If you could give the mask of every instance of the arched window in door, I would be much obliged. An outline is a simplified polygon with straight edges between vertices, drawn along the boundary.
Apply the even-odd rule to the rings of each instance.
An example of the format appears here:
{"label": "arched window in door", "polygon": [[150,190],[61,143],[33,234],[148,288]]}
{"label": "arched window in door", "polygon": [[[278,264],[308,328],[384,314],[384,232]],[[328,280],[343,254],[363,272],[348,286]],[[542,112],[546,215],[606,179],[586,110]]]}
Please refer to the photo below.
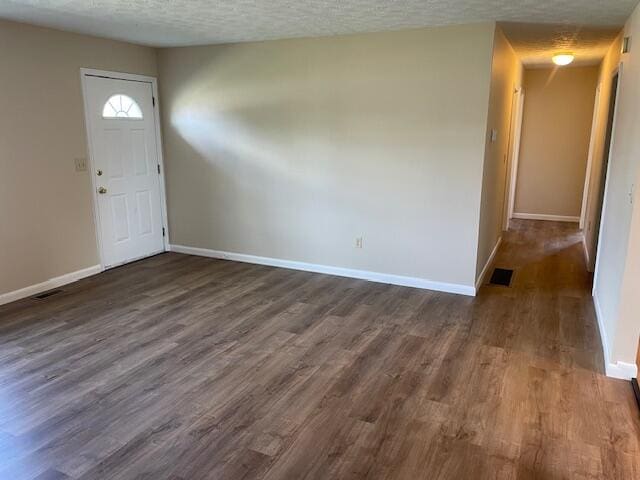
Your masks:
{"label": "arched window in door", "polygon": [[102,115],[104,119],[115,118],[140,119],[144,117],[138,104],[129,96],[122,94],[117,94],[110,97],[104,105]]}

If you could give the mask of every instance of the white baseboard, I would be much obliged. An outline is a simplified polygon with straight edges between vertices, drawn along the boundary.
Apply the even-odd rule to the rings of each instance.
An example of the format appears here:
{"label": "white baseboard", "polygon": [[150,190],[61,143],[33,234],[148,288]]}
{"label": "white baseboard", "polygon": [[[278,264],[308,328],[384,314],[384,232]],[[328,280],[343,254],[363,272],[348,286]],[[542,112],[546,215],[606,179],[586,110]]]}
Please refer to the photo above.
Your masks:
{"label": "white baseboard", "polygon": [[593,299],[603,350],[605,366],[605,372],[608,377],[629,380],[632,378],[637,378],[637,367],[635,363],[630,363],[619,361],[612,361],[608,345],[608,340],[606,331],[604,327],[604,319],[597,295],[594,292]]}
{"label": "white baseboard", "polygon": [[499,237],[492,251],[481,272],[476,281],[475,287],[477,292],[485,280],[485,278],[489,271],[489,269],[493,262],[497,253],[499,247],[502,241],[502,237]]}
{"label": "white baseboard", "polygon": [[608,363],[605,365],[606,369],[606,375],[609,377],[626,380],[630,380],[633,378],[637,378],[637,368],[636,364],[618,361],[614,363]]}
{"label": "white baseboard", "polygon": [[366,280],[376,282],[438,291],[473,296],[476,292],[474,286],[469,285],[440,282],[420,278],[389,274],[308,263],[253,255],[229,252],[179,245],[170,245],[170,250],[174,252],[220,259],[298,270]]}
{"label": "white baseboard", "polygon": [[95,265],[90,267],[60,276],[52,278],[43,282],[6,293],[0,295],[0,305],[2,305],[41,293],[79,280],[96,274],[102,272],[101,265]]}
{"label": "white baseboard", "polygon": [[553,215],[543,214],[521,213],[513,213],[513,218],[521,219],[536,220],[554,221],[563,222],[568,222],[579,223],[581,217],[577,216],[569,216]]}

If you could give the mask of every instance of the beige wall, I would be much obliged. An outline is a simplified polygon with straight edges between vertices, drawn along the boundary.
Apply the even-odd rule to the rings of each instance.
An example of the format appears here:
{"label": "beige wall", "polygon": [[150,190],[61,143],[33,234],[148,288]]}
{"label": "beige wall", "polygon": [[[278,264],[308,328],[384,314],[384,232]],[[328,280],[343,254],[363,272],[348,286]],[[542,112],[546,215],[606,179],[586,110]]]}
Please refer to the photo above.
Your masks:
{"label": "beige wall", "polygon": [[0,119],[0,294],[12,291],[97,264],[98,260],[92,214],[90,182],[87,172],[75,173],[74,157],[87,157],[82,96],[79,69],[83,67],[156,75],[156,55],[153,49],[10,22],[0,21],[0,110],[4,113]]}
{"label": "beige wall", "polygon": [[597,66],[584,67],[526,69],[524,75],[524,85],[525,99],[515,200],[515,213],[580,217],[595,96],[599,70]]}
{"label": "beige wall", "polygon": [[[513,49],[500,28],[496,27],[494,42],[487,127],[485,138],[485,152],[479,234],[479,240],[476,276],[480,275],[502,233],[505,203],[505,192],[507,185],[507,175],[509,160],[509,154],[512,142],[512,113],[515,88],[521,87],[522,77],[522,66]],[[492,129],[497,132],[496,140],[492,141]]]}
{"label": "beige wall", "polygon": [[[473,286],[475,278],[481,185],[494,23],[363,35],[160,50],[159,57],[171,243],[398,275]],[[364,249],[355,249],[355,237],[364,237]]]}
{"label": "beige wall", "polygon": [[597,242],[597,234],[599,230],[603,191],[603,181],[605,158],[605,141],[613,73],[618,69],[622,37],[620,35],[612,45],[600,66],[598,85],[599,91],[596,119],[593,128],[592,162],[588,182],[588,191],[585,209],[585,219],[583,227],[587,252],[587,262],[589,270],[593,272]]}
{"label": "beige wall", "polygon": [[[640,279],[638,274],[640,227],[640,197],[637,186],[640,179],[640,123],[638,119],[638,105],[640,101],[640,51],[638,42],[632,41],[631,53],[621,55],[622,69],[609,166],[594,288],[594,292],[609,366],[624,364],[634,365],[640,330],[640,321],[638,305],[638,293],[640,289]],[[640,7],[637,7],[625,26],[624,35],[640,40]]]}

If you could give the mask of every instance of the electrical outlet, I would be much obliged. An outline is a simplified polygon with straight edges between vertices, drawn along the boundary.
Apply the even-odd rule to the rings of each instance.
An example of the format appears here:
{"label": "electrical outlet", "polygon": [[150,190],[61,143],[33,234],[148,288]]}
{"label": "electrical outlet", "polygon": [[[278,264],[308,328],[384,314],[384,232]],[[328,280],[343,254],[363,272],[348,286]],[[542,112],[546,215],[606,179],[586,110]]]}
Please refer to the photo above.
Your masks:
{"label": "electrical outlet", "polygon": [[355,247],[361,249],[363,248],[363,237],[357,237],[355,240]]}
{"label": "electrical outlet", "polygon": [[76,172],[83,172],[87,170],[87,166],[86,159],[85,157],[79,157],[74,159],[75,169]]}

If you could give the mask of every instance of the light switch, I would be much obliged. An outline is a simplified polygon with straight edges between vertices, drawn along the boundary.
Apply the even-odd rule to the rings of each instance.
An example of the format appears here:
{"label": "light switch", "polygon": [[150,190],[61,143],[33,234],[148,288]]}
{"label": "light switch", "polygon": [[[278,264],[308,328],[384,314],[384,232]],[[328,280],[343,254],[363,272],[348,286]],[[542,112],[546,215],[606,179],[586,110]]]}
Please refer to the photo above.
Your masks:
{"label": "light switch", "polygon": [[498,131],[496,129],[492,129],[491,134],[491,143],[496,142],[498,134]]}
{"label": "light switch", "polygon": [[83,172],[87,170],[87,165],[86,158],[84,157],[79,157],[74,159],[75,166],[75,170],[78,172]]}

